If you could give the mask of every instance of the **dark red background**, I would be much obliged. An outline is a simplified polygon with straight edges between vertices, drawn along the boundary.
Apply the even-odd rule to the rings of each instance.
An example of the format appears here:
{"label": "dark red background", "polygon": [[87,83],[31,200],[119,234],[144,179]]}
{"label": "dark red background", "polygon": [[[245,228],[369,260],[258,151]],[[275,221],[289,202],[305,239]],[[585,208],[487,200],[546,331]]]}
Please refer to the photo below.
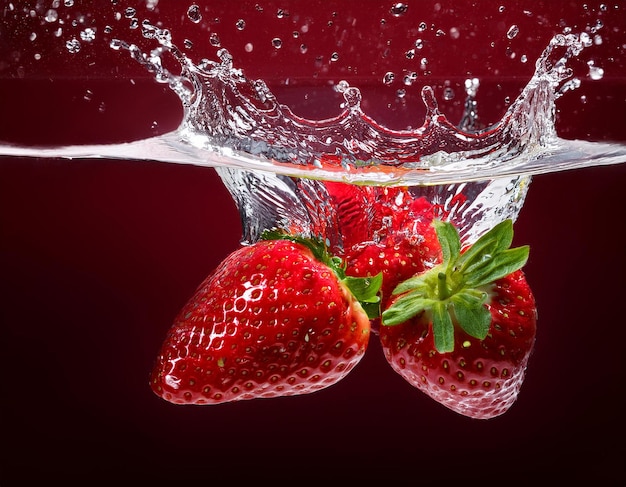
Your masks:
{"label": "dark red background", "polygon": [[[611,486],[624,485],[624,318],[621,312],[624,289],[624,165],[536,176],[516,227],[516,243],[532,246],[526,272],[540,308],[537,344],[519,400],[505,416],[489,421],[474,421],[449,412],[409,386],[387,366],[375,338],[361,364],[335,387],[307,396],[204,407],[176,407],[154,396],[146,383],[150,368],[171,320],[201,280],[237,245],[241,232],[237,210],[213,169],[153,163],[2,158],[0,162],[0,305],[2,361],[0,485],[40,485],[44,481],[80,485],[128,479],[179,486],[184,481],[272,481],[298,485],[311,480],[329,486],[343,479],[409,481],[414,485],[523,485],[548,478]],[[325,81],[346,78],[362,85],[371,110],[396,126],[415,124],[421,109],[416,87],[408,89],[405,105],[394,98],[401,83],[374,92],[385,71],[415,67],[403,54],[417,36],[416,25],[426,20],[431,74],[420,73],[419,86],[431,80],[440,96],[447,78],[457,90],[457,98],[441,107],[453,120],[461,111],[460,83],[469,75],[486,78],[481,115],[493,122],[505,108],[504,97],[516,94],[532,74],[532,63],[552,35],[569,25],[582,30],[599,17],[605,20],[604,44],[593,48],[593,58],[605,68],[605,80],[593,83],[585,77],[585,64],[576,65],[584,85],[560,99],[557,126],[562,137],[626,141],[626,104],[623,35],[608,28],[624,26],[624,7],[600,11],[599,3],[547,2],[507,2],[503,13],[496,2],[438,2],[410,2],[407,14],[396,19],[388,13],[393,2],[237,2],[206,2],[203,23],[194,27],[185,17],[186,3],[160,0],[158,16],[137,4],[138,17],[162,18],[175,34],[194,41],[193,55],[215,56],[215,49],[207,45],[208,32],[216,32],[251,77],[267,77],[282,97],[310,116],[333,114],[336,98]],[[36,44],[28,40],[33,22],[5,17],[0,41],[0,140],[22,144],[91,143],[137,139],[174,129],[182,116],[177,98],[119,53],[101,44],[86,45],[73,58],[64,51],[63,41],[73,32],[69,26],[60,40],[41,33]],[[460,27],[461,39],[441,42],[431,27]],[[302,96],[312,75],[326,103],[305,101]],[[126,7],[102,1],[99,19]],[[509,43],[504,34],[512,23],[520,25],[520,35]],[[289,35],[306,20],[312,28],[296,40]],[[285,40],[280,52],[270,46],[276,31]],[[248,19],[246,29],[238,33],[233,24],[239,17]],[[59,8],[61,14],[75,16],[82,3],[77,1],[74,10]],[[287,76],[301,91],[279,87]],[[113,34],[129,34],[123,17]],[[289,10],[289,17],[276,18],[278,7]],[[252,54],[242,48],[248,40],[256,43]],[[327,60],[335,49],[341,54],[336,64]],[[514,61],[505,54],[507,46],[518,53]],[[305,55],[298,52],[300,42],[311,46]],[[519,62],[520,52],[528,53],[529,63]]]}

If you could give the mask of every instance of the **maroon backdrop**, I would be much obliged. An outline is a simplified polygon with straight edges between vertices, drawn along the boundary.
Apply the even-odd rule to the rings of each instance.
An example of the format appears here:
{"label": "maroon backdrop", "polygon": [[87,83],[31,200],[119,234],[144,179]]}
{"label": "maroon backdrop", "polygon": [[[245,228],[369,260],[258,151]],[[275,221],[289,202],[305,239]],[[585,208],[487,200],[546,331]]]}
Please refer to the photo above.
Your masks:
{"label": "maroon backdrop", "polygon": [[[540,308],[537,343],[519,400],[506,415],[486,422],[467,419],[446,410],[407,385],[386,363],[375,338],[360,365],[338,386],[307,396],[204,407],[176,407],[154,396],[147,385],[150,368],[170,322],[200,281],[238,244],[241,231],[237,210],[213,169],[144,162],[0,158],[0,344],[2,355],[0,485],[40,485],[44,480],[76,485],[127,479],[179,486],[181,481],[275,480],[297,485],[311,478],[326,486],[340,479],[410,479],[413,485],[485,484],[520,485],[547,477],[605,485],[624,485],[624,318],[620,312],[624,290],[624,165],[536,176],[516,227],[516,243],[532,246],[526,272]],[[194,41],[193,55],[216,55],[207,40],[213,31],[252,77],[267,77],[286,100],[291,95],[306,115],[331,114],[336,101],[325,81],[348,78],[367,87],[370,76],[378,82],[391,66],[398,75],[416,64],[405,57],[406,46],[422,36],[430,42],[430,75],[420,71],[419,86],[431,80],[440,96],[448,79],[457,90],[456,101],[442,102],[442,111],[458,116],[462,102],[459,89],[468,74],[489,78],[480,112],[493,122],[531,75],[533,62],[552,34],[569,25],[583,30],[603,18],[604,44],[594,47],[594,59],[605,68],[605,80],[589,82],[584,63],[576,66],[584,85],[559,100],[558,129],[562,137],[626,141],[626,105],[623,34],[624,7],[609,3],[606,13],[594,2],[585,9],[573,2],[507,2],[503,12],[497,2],[480,2],[480,9],[458,2],[410,2],[406,15],[396,18],[388,12],[394,2],[281,2],[201,2],[204,23],[193,24],[186,18],[187,3],[160,0],[156,14],[138,2],[137,17],[161,18],[178,38]],[[181,117],[180,104],[168,88],[155,83],[125,55],[94,41],[72,57],[62,44],[74,32],[68,21],[63,36],[43,35],[31,42],[32,21],[0,20],[0,140],[25,144],[86,143],[131,140],[175,129]],[[397,82],[368,103],[401,127],[422,109],[414,86],[401,104],[394,95],[403,83]],[[281,78],[302,86],[314,73],[329,104],[308,103],[280,85]],[[124,10],[124,5],[105,1],[96,16]],[[135,36],[123,15],[114,34]],[[520,26],[520,36],[506,42],[505,32],[512,23]],[[74,10],[59,8],[60,14],[71,15],[88,3],[75,1]],[[296,39],[292,32],[306,23],[311,27]],[[275,35],[284,39],[280,51],[270,45]],[[237,18],[248,19],[242,32],[234,27]],[[435,33],[440,27],[449,38],[444,45]],[[420,21],[428,22],[427,32],[419,33]],[[276,16],[279,6],[290,15]],[[335,50],[340,60],[328,61]]]}

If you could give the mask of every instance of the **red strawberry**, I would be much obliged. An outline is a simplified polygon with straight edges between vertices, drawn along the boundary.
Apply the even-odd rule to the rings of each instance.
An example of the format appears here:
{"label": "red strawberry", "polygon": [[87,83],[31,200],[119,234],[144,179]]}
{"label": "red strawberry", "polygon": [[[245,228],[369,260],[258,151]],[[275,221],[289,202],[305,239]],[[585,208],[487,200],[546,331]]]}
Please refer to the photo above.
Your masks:
{"label": "red strawberry", "polygon": [[365,302],[376,303],[377,279],[366,280],[345,277],[337,259],[329,256],[321,243],[294,237],[290,239],[266,240],[241,248],[229,255],[203,283],[178,315],[165,340],[152,374],[151,385],[156,394],[173,403],[200,404],[213,404],[246,399],[310,393],[334,384],[345,376],[360,360],[368,343],[370,329],[369,318],[353,294]]}
{"label": "red strawberry", "polygon": [[396,372],[414,386],[445,406],[461,414],[474,418],[487,419],[504,413],[515,402],[523,380],[528,359],[534,344],[536,329],[536,308],[531,291],[520,269],[528,258],[528,247],[509,249],[513,235],[512,221],[507,220],[494,228],[461,254],[458,233],[450,223],[435,222],[444,258],[440,265],[399,285],[394,292],[396,296],[382,314],[380,336],[386,358]]}
{"label": "red strawberry", "polygon": [[[395,204],[386,204],[379,207],[378,213],[383,219],[389,217],[389,228],[379,233],[385,235],[377,242],[364,242],[353,246],[346,255],[347,271],[351,276],[370,277],[382,273],[383,278],[381,293],[383,307],[395,287],[402,282],[433,267],[440,259],[440,248],[433,225],[433,206],[423,197],[406,202],[402,208]],[[410,198],[407,193],[398,188],[386,188],[385,198],[401,198],[405,201]]]}

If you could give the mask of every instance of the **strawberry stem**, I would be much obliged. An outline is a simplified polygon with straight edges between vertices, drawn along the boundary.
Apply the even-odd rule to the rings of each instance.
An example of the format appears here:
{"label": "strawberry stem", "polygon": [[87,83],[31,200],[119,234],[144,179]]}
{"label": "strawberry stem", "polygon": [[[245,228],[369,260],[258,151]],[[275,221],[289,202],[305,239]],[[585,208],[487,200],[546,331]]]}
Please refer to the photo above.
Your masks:
{"label": "strawberry stem", "polygon": [[445,272],[439,272],[437,276],[438,278],[438,299],[442,301],[447,300],[450,295],[447,285],[447,278]]}

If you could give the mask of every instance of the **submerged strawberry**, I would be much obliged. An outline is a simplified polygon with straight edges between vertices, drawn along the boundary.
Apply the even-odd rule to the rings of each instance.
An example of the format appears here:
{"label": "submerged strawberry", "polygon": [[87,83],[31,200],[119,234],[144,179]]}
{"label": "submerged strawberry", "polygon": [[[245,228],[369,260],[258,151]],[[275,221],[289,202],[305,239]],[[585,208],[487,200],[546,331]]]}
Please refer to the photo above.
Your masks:
{"label": "submerged strawberry", "polygon": [[408,193],[404,192],[399,188],[386,188],[385,199],[402,199],[405,204],[380,205],[377,212],[382,221],[388,217],[388,228],[381,224],[381,239],[376,242],[369,241],[356,244],[347,252],[346,259],[347,271],[351,276],[368,277],[382,274],[381,301],[384,310],[386,301],[391,298],[392,292],[398,284],[433,267],[441,258],[441,251],[433,224],[434,219],[433,206],[425,198],[409,199]]}
{"label": "submerged strawberry", "polygon": [[507,220],[494,228],[461,254],[458,233],[450,223],[435,222],[443,256],[441,264],[400,284],[393,292],[396,296],[383,312],[380,336],[386,358],[396,372],[414,386],[445,406],[461,414],[475,418],[486,419],[505,413],[515,401],[523,381],[528,359],[534,344],[536,329],[536,310],[533,296],[521,270],[528,257],[528,247],[509,249],[513,235],[512,222]]}
{"label": "submerged strawberry", "polygon": [[221,264],[201,285],[179,314],[168,333],[152,373],[151,386],[156,394],[173,403],[188,404],[214,404],[238,400],[310,393],[334,384],[345,376],[360,360],[367,346],[370,329],[369,318],[357,298],[367,305],[377,305],[377,293],[380,279],[358,279],[345,276],[339,260],[328,255],[324,246],[316,241],[273,235],[276,240],[263,240],[233,252]]}

